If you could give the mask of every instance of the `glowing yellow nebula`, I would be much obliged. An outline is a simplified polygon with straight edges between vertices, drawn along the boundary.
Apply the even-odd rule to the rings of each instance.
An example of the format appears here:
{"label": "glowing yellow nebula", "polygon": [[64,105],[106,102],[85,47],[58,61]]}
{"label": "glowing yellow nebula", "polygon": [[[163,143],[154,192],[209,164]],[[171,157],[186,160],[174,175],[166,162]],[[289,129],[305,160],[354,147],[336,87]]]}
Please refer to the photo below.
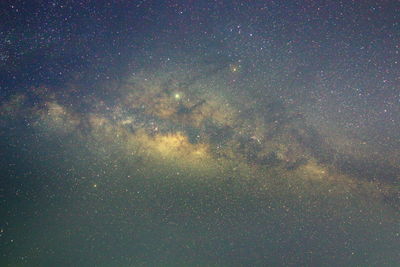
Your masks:
{"label": "glowing yellow nebula", "polygon": [[193,144],[189,142],[188,137],[180,132],[164,134],[159,134],[153,137],[148,136],[147,134],[141,133],[138,139],[145,146],[147,151],[149,152],[151,151],[164,159],[179,159],[185,161],[199,160],[204,159],[208,157],[208,145],[204,144]]}

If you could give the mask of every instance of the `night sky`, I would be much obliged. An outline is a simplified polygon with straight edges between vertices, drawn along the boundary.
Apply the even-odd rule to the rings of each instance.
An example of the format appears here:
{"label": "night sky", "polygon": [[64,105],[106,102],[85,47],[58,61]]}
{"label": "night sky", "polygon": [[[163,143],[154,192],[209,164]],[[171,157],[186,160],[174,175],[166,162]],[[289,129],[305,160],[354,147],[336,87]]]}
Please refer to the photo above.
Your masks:
{"label": "night sky", "polygon": [[398,266],[400,260],[400,2],[395,0],[369,1],[145,1],[3,1],[0,6],[0,266]]}

